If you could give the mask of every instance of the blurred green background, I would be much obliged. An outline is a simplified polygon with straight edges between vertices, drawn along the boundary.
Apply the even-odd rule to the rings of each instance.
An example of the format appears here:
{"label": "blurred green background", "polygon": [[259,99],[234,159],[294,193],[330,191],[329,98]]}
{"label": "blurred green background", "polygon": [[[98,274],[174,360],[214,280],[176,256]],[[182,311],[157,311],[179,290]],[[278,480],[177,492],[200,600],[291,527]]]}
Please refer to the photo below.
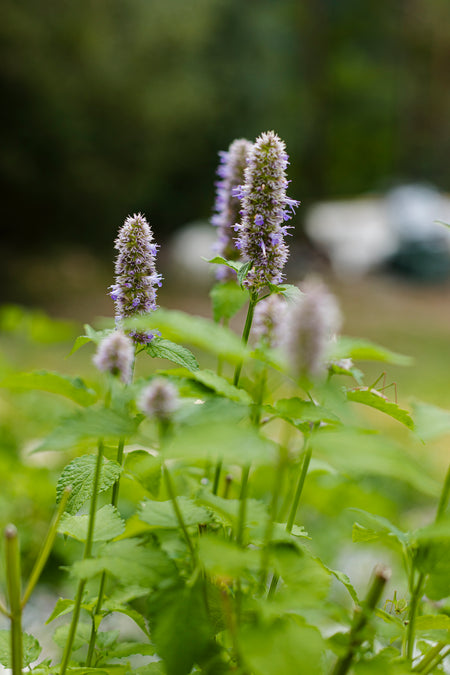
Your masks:
{"label": "blurred green background", "polygon": [[291,158],[291,193],[306,206],[314,200],[384,189],[400,181],[425,180],[447,190],[450,179],[450,75],[449,0],[338,0],[79,0],[70,3],[51,0],[3,0],[0,33],[0,92],[1,197],[5,250],[8,255],[80,244],[100,254],[110,251],[115,231],[129,212],[140,210],[147,214],[160,241],[170,232],[193,219],[210,217],[217,153],[238,136],[254,139],[261,131],[273,128],[286,141]]}

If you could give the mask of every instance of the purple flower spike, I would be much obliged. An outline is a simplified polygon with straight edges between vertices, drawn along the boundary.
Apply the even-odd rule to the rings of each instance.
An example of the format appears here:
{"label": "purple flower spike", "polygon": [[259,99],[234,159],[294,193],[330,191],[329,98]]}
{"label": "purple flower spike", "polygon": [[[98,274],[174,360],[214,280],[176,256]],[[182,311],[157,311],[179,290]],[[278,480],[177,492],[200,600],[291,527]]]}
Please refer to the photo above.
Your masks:
{"label": "purple flower spike", "polygon": [[[216,184],[216,197],[214,209],[215,212],[211,220],[212,224],[218,227],[218,240],[214,248],[215,253],[228,260],[237,260],[241,255],[234,242],[234,229],[240,218],[239,212],[240,208],[241,186],[244,180],[244,172],[248,155],[252,145],[247,139],[237,139],[230,146],[228,152],[219,152],[220,162],[217,173],[221,179]],[[217,279],[222,281],[235,278],[235,271],[225,266],[219,266],[217,272]]]}
{"label": "purple flower spike", "polygon": [[261,134],[252,147],[245,172],[245,180],[241,190],[242,198],[242,218],[238,229],[239,233],[237,244],[246,260],[252,262],[252,267],[244,283],[251,290],[257,292],[268,283],[279,284],[283,279],[282,271],[288,256],[288,248],[284,242],[284,236],[290,227],[282,224],[291,218],[292,212],[299,202],[286,196],[288,182],[286,175],[288,160],[284,142],[272,131]]}
{"label": "purple flower spike", "polygon": [[[111,288],[110,294],[115,303],[116,311],[116,321],[119,326],[121,320],[135,315],[147,313],[156,309],[156,288],[161,285],[161,275],[156,272],[155,259],[158,245],[153,242],[153,234],[147,221],[143,215],[135,214],[126,219],[115,242],[115,248],[119,251],[115,265],[116,282]],[[153,338],[153,334],[142,332],[132,332],[134,342],[142,344],[147,343]]]}
{"label": "purple flower spike", "polygon": [[134,348],[133,341],[121,331],[118,330],[106,336],[99,345],[96,353],[93,358],[94,365],[102,372],[108,372],[119,377],[126,384],[130,384],[132,377],[132,370],[134,358]]}

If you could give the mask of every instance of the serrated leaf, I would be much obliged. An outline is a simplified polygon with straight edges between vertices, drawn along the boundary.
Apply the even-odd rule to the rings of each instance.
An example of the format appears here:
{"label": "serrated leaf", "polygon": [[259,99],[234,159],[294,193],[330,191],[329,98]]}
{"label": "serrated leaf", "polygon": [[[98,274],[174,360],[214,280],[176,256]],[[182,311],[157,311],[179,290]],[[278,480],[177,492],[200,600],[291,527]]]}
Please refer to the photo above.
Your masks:
{"label": "serrated leaf", "polygon": [[446,434],[450,434],[450,411],[438,407],[433,405],[421,402],[414,402],[412,405],[416,422],[416,431],[419,437],[424,440],[430,440]]}
{"label": "serrated leaf", "polygon": [[[125,523],[120,516],[116,508],[109,503],[98,510],[95,517],[95,527],[93,537],[94,542],[110,540],[122,534],[125,529]],[[70,515],[66,513],[62,517],[58,525],[58,532],[71,537],[80,541],[85,541],[87,536],[89,515]]]}
{"label": "serrated leaf", "polygon": [[279,284],[281,285],[268,284],[271,293],[275,293],[280,294],[289,302],[296,303],[303,294],[297,286],[290,284]]}
{"label": "serrated leaf", "polygon": [[[141,504],[138,510],[139,518],[152,527],[156,529],[160,528],[167,529],[178,529],[180,526],[174,510],[173,504],[171,500],[165,501],[154,501],[146,499]],[[210,523],[212,519],[211,514],[205,509],[186,497],[181,496],[177,498],[177,504],[182,514],[184,522],[186,526],[191,526]]]}
{"label": "serrated leaf", "polygon": [[331,344],[328,356],[329,360],[338,360],[344,358],[351,358],[355,360],[362,360],[382,362],[405,366],[413,364],[412,358],[392,351],[368,340],[344,336],[339,336],[337,340]]}
{"label": "serrated leaf", "polygon": [[386,414],[400,422],[410,429],[414,429],[414,423],[409,412],[406,410],[401,408],[395,403],[386,399],[381,393],[374,389],[367,388],[365,389],[359,389],[347,390],[347,398],[351,401],[360,403],[376,409]]}
{"label": "serrated leaf", "polygon": [[204,567],[210,574],[228,577],[236,578],[242,575],[249,576],[250,571],[255,571],[259,569],[261,562],[261,557],[260,552],[255,549],[243,549],[234,542],[225,540],[205,533],[199,540],[198,547],[198,555],[201,562]]}
{"label": "serrated leaf", "polygon": [[242,287],[243,283],[252,267],[252,263],[253,262],[249,261],[242,264],[237,273],[237,278],[238,284]]}
{"label": "serrated leaf", "polygon": [[61,395],[83,406],[88,406],[95,402],[98,398],[96,392],[86,386],[82,379],[78,377],[65,376],[55,372],[45,371],[36,371],[27,373],[18,373],[10,375],[3,379],[0,383],[0,387],[23,390],[38,390]]}
{"label": "serrated leaf", "polygon": [[323,563],[321,563],[325,569],[339,581],[346,588],[355,604],[358,605],[360,604],[356,591],[349,578],[346,574],[339,571],[333,569],[327,566]]}
{"label": "serrated leaf", "polygon": [[[24,632],[22,635],[23,651],[23,658],[22,662],[24,667],[28,666],[39,657],[42,650],[37,639],[33,636]],[[11,651],[11,638],[9,630],[0,630],[0,663],[6,668],[12,668]]]}
{"label": "serrated leaf", "polygon": [[123,324],[127,329],[144,330],[158,329],[166,339],[190,344],[235,363],[248,359],[251,351],[245,346],[237,335],[227,328],[200,316],[192,316],[179,310],[168,310],[160,308],[154,312],[124,320]]}
{"label": "serrated leaf", "polygon": [[191,375],[191,377],[213,391],[231,400],[241,402],[246,404],[250,404],[252,400],[249,394],[244,390],[234,386],[223,377],[210,370],[206,369],[204,370],[198,370]]}
{"label": "serrated leaf", "polygon": [[87,338],[97,344],[98,344],[106,337],[112,333],[116,329],[110,328],[101,330],[97,330],[92,327],[88,324],[84,324],[84,328]]}
{"label": "serrated leaf", "polygon": [[387,519],[381,516],[375,515],[363,510],[355,508],[349,509],[358,515],[358,519],[362,520],[363,526],[359,523],[355,523],[356,529],[354,527],[353,534],[354,536],[353,541],[366,541],[380,539],[395,541],[402,546],[407,545],[409,541],[409,536],[394,525]]}
{"label": "serrated leaf", "polygon": [[[71,514],[76,513],[91,496],[93,489],[93,480],[95,469],[97,459],[95,455],[84,455],[73,460],[65,467],[57,483],[57,504],[60,501],[65,488],[71,485],[71,492],[66,507],[66,511]],[[103,458],[99,481],[98,492],[102,492],[110,488],[120,478],[121,468],[117,462]]]}
{"label": "serrated leaf", "polygon": [[67,358],[72,355],[76,352],[82,347],[92,341],[90,337],[84,335],[82,336],[78,336],[75,340],[73,346],[71,350],[68,354],[66,358]]}
{"label": "serrated leaf", "polygon": [[247,464],[252,462],[261,463],[272,463],[276,454],[276,445],[271,441],[259,435],[255,429],[227,424],[219,421],[216,425],[206,424],[199,424],[184,428],[182,433],[170,439],[165,449],[165,456],[172,458],[181,458],[187,460],[197,459],[215,462],[222,459],[228,463]]}
{"label": "serrated leaf", "polygon": [[[88,643],[90,638],[91,630],[91,624],[79,622],[77,626],[75,637],[73,644],[73,650],[75,651]],[[57,627],[53,635],[54,642],[61,648],[65,647],[68,637],[70,628],[70,624],[64,624]]]}
{"label": "serrated leaf", "polygon": [[173,564],[169,559],[166,554],[154,545],[141,545],[140,540],[127,539],[106,544],[99,552],[96,558],[87,559],[75,562],[71,568],[71,575],[79,579],[89,579],[105,571],[115,577],[121,585],[133,584],[143,586],[147,586],[149,590],[158,584],[161,580],[175,575],[176,571]]}
{"label": "serrated leaf", "polygon": [[[213,512],[219,521],[234,528],[236,526],[241,503],[239,499],[227,499],[213,494],[206,490],[202,490],[197,497],[196,501]],[[246,518],[246,524],[248,527],[262,525],[265,527],[267,520],[267,507],[263,502],[253,499],[247,499]]]}
{"label": "serrated leaf", "polygon": [[146,351],[152,358],[163,358],[179,365],[191,371],[196,371],[199,367],[197,360],[193,353],[188,349],[176,343],[161,337],[154,337],[150,343],[146,347]]}
{"label": "serrated leaf", "polygon": [[[127,606],[124,606],[111,601],[112,600],[106,600],[104,604],[104,608],[112,612],[117,612],[122,614],[128,617],[133,620],[136,624],[143,632],[148,637],[150,637],[150,633],[147,625],[145,617],[138,611]],[[148,589],[141,589],[140,593],[135,597],[141,597],[148,594]]]}
{"label": "serrated leaf", "polygon": [[433,615],[423,615],[416,617],[416,621],[415,626],[416,630],[420,631],[439,630],[445,630],[450,631],[450,616],[442,614],[437,614]]}
{"label": "serrated leaf", "polygon": [[161,460],[148,452],[143,450],[136,450],[126,454],[124,469],[127,474],[136,480],[147,490],[154,496],[158,496],[161,479]]}
{"label": "serrated leaf", "polygon": [[100,438],[113,442],[123,437],[130,437],[136,432],[138,425],[138,420],[132,418],[115,410],[102,408],[101,409],[87,408],[72,416],[63,419],[34,452],[50,450],[54,451],[72,449],[93,440],[96,442]]}
{"label": "serrated leaf", "polygon": [[166,675],[166,671],[162,661],[152,662],[144,666],[134,669],[134,675]]}
{"label": "serrated leaf", "polygon": [[241,288],[237,283],[230,281],[228,282],[215,284],[210,291],[210,295],[212,302],[214,322],[218,322],[222,319],[229,320],[241,309],[248,300],[248,293]]}
{"label": "serrated leaf", "polygon": [[74,604],[74,600],[59,598],[57,601],[53,610],[46,622],[47,625],[56,618],[63,615],[70,613],[72,611]]}

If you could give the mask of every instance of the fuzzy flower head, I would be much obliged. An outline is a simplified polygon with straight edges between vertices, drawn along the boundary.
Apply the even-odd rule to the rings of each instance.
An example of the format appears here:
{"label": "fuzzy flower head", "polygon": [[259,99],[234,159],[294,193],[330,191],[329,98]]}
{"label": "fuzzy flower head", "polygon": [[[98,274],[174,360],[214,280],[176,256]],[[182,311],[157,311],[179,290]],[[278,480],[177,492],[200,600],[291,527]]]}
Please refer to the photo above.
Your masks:
{"label": "fuzzy flower head", "polygon": [[314,378],[321,377],[326,373],[327,365],[326,359],[328,347],[340,329],[342,318],[335,296],[331,294],[323,283],[317,279],[308,279],[302,286],[302,295],[292,308],[290,314],[285,346],[294,371],[299,375]]}
{"label": "fuzzy flower head", "polygon": [[252,328],[254,337],[261,342],[270,348],[277,348],[282,344],[284,332],[286,327],[285,324],[287,317],[288,306],[286,301],[280,294],[274,294],[257,303],[254,312]]}
{"label": "fuzzy flower head", "polygon": [[156,418],[161,421],[168,421],[179,406],[178,392],[175,386],[169,381],[163,378],[155,378],[148,386],[143,389],[139,401],[139,407],[147,416]]}
{"label": "fuzzy flower head", "polygon": [[93,358],[94,365],[102,372],[107,372],[120,377],[121,381],[128,385],[131,382],[134,357],[134,346],[133,341],[120,330],[116,330],[103,339],[99,345],[96,353]]}
{"label": "fuzzy flower head", "polygon": [[[145,217],[141,214],[135,214],[126,219],[115,242],[115,248],[119,251],[115,265],[115,283],[111,288],[111,296],[115,303],[116,311],[116,320],[119,325],[121,320],[135,315],[147,313],[157,308],[156,299],[157,287],[161,287],[161,275],[156,272],[155,262],[158,245],[154,243],[152,231]],[[131,334],[136,343],[148,343],[155,336],[151,333],[139,333],[135,332]]]}
{"label": "fuzzy flower head", "polygon": [[[217,171],[220,179],[216,184],[216,198],[214,208],[214,214],[211,220],[212,224],[218,227],[218,239],[214,249],[215,253],[228,260],[237,260],[241,255],[234,242],[235,227],[240,219],[240,199],[233,195],[233,190],[244,182],[244,173],[247,163],[247,158],[252,146],[251,142],[245,139],[237,139],[230,146],[227,152],[219,152],[220,162]],[[219,266],[217,273],[217,279],[222,281],[235,278],[235,271],[225,266]]]}
{"label": "fuzzy flower head", "polygon": [[288,185],[286,170],[288,163],[285,144],[272,130],[258,137],[250,152],[243,185],[233,191],[241,200],[241,221],[237,228],[238,234],[236,245],[245,260],[252,262],[252,267],[244,283],[251,290],[258,291],[268,283],[279,284],[283,279],[282,271],[288,256],[288,248],[284,241],[285,236],[290,228],[286,224],[299,202],[287,197],[286,192]]}

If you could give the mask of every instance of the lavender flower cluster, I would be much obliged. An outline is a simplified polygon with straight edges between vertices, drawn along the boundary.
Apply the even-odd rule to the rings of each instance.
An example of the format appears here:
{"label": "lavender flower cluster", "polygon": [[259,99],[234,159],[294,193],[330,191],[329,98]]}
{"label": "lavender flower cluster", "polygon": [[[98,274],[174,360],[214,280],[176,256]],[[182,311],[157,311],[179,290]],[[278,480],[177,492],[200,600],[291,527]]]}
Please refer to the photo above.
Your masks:
{"label": "lavender flower cluster", "polygon": [[[156,272],[155,262],[158,245],[154,243],[151,229],[145,217],[140,213],[128,217],[120,230],[114,246],[119,251],[115,265],[116,283],[110,287],[110,294],[115,303],[116,311],[116,321],[119,326],[121,320],[139,314],[144,314],[156,309],[156,288],[161,286],[161,275]],[[154,338],[154,333],[136,332],[130,333],[136,343],[148,343]]]}
{"label": "lavender flower cluster", "polygon": [[[249,153],[252,146],[251,142],[245,139],[237,139],[230,146],[228,150],[219,153],[220,161],[217,171],[220,179],[216,184],[216,198],[214,208],[215,213],[211,219],[211,223],[218,228],[218,238],[214,249],[217,254],[228,260],[237,260],[239,256],[239,251],[235,246],[234,240],[235,236],[235,228],[240,218],[240,199],[233,195],[233,190],[243,183],[245,170]],[[235,271],[223,265],[217,269],[217,280],[222,281],[235,278]]]}
{"label": "lavender flower cluster", "polygon": [[286,196],[288,182],[286,175],[288,160],[285,144],[274,131],[262,133],[256,140],[250,151],[246,168],[244,184],[234,189],[233,194],[241,199],[241,222],[236,228],[239,234],[235,244],[244,259],[251,262],[252,266],[244,283],[251,291],[257,292],[268,283],[279,284],[283,279],[283,269],[288,256],[288,248],[283,239],[290,228],[286,223],[290,219],[295,208],[299,202]]}
{"label": "lavender flower cluster", "polygon": [[109,373],[119,377],[124,384],[131,384],[134,358],[134,346],[132,340],[128,337],[120,330],[116,330],[101,341],[99,345],[96,353],[93,358],[93,363],[100,371]]}

